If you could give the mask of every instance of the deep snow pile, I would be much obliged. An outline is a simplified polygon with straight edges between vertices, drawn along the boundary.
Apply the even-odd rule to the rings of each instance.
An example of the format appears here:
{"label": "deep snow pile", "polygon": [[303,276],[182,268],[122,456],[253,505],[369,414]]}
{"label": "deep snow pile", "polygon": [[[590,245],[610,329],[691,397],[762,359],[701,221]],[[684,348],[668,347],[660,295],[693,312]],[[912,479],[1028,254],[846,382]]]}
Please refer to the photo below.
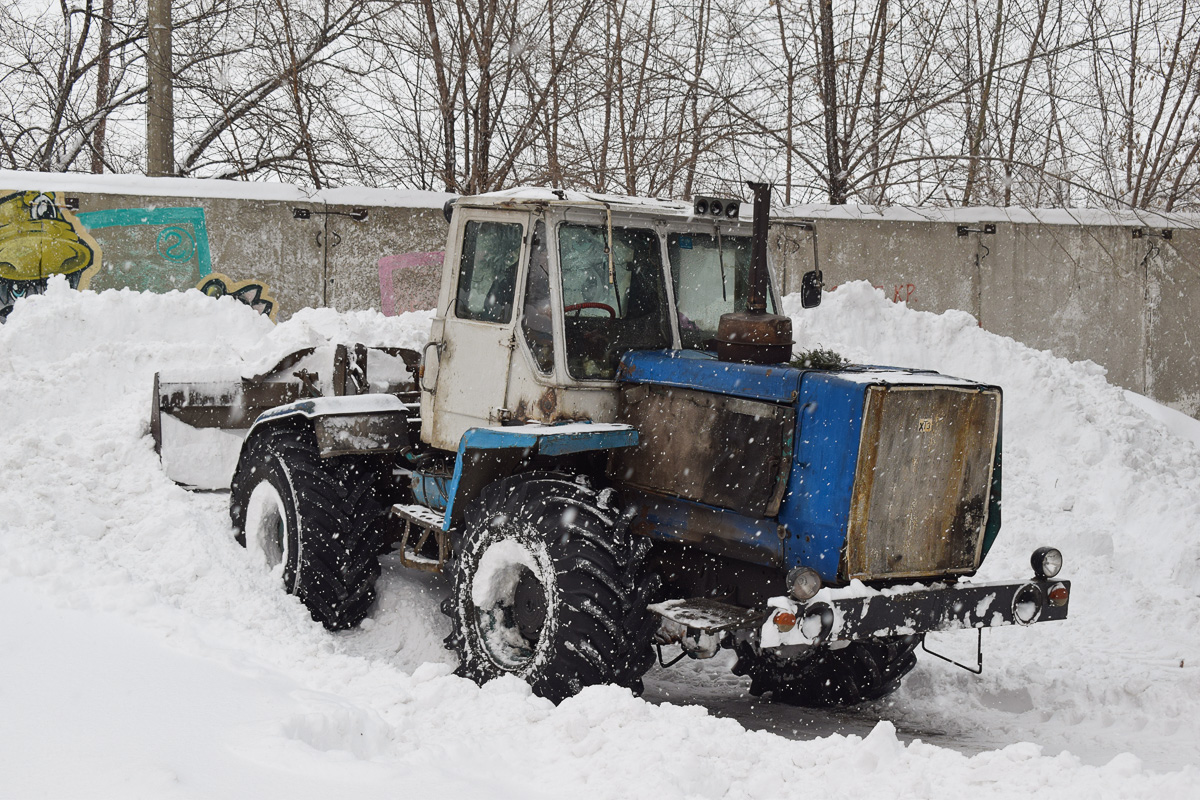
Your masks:
{"label": "deep snow pile", "polygon": [[[1062,548],[1075,586],[1069,623],[987,633],[985,674],[977,679],[926,657],[893,700],[868,710],[882,720],[869,735],[793,741],[710,716],[702,708],[650,704],[614,687],[595,687],[555,708],[512,679],[479,687],[449,675],[452,661],[440,647],[439,582],[385,571],[382,605],[362,631],[330,636],[232,541],[223,494],[188,494],[163,477],[147,433],[152,372],[268,362],[295,346],[330,339],[416,346],[428,332],[429,313],[395,317],[310,310],[276,327],[229,299],[215,301],[198,294],[78,293],[55,281],[47,295],[23,300],[0,332],[0,398],[9,423],[0,439],[0,604],[0,797],[139,797],[320,796],[555,797],[586,792],[589,797],[921,797],[967,792],[970,796],[1191,797],[1200,774],[1191,766],[1200,734],[1200,451],[1128,402],[1095,365],[1066,362],[981,331],[966,314],[929,315],[892,305],[862,283],[842,287],[813,312],[792,308],[799,344],[832,347],[857,361],[933,368],[1005,387],[1005,527],[980,579],[1024,576],[1032,547],[1049,541]],[[1031,741],[973,755],[897,737],[893,722],[904,730],[993,731],[998,743]],[[679,674],[739,691],[738,680],[695,662]]]}

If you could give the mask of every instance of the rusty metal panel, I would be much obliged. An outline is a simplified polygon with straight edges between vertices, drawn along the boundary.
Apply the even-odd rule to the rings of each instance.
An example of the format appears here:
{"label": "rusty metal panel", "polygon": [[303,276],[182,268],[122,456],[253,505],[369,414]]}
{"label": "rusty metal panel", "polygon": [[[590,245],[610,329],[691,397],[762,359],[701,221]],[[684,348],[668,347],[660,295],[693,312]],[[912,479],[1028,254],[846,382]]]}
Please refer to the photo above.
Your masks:
{"label": "rusty metal panel", "polygon": [[[193,427],[202,428],[249,428],[259,414],[272,408],[297,401],[303,396],[298,382],[260,383],[241,381],[181,383],[158,382],[156,375],[155,394],[156,413],[166,413]],[[158,425],[152,414],[152,427]]]}
{"label": "rusty metal panel", "polygon": [[988,501],[1000,416],[1000,392],[995,389],[982,390],[940,386],[872,386],[867,390],[845,556],[847,577],[863,580],[971,573],[978,567],[988,511]]}
{"label": "rusty metal panel", "polygon": [[401,412],[376,413],[363,414],[340,414],[318,417],[313,420],[319,451],[322,458],[341,455],[398,452],[409,445],[407,415]]}
{"label": "rusty metal panel", "polygon": [[751,515],[775,517],[786,487],[791,461],[795,410],[788,406],[682,388],[643,384],[622,386],[618,419],[639,429],[639,446],[614,456],[611,474],[616,480],[645,489]]}
{"label": "rusty metal panel", "polygon": [[774,567],[782,566],[783,539],[787,530],[772,520],[751,516],[690,501],[624,488],[621,501],[637,510],[631,527],[635,534],[694,546],[700,550],[751,564]]}

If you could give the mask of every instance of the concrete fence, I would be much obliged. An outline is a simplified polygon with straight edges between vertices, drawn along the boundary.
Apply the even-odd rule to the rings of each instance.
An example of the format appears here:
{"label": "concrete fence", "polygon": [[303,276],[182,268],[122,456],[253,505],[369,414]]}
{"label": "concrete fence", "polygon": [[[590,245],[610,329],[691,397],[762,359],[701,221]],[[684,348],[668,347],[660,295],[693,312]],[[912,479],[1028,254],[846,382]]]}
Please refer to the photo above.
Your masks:
{"label": "concrete fence", "polygon": [[0,308],[22,295],[40,290],[47,275],[64,274],[81,289],[129,288],[159,292],[197,288],[213,296],[230,294],[280,321],[304,307],[330,306],[343,310],[378,308],[389,314],[432,307],[436,300],[445,235],[442,207],[449,194],[342,188],[308,194],[290,185],[178,179],[0,171]]}
{"label": "concrete fence", "polygon": [[883,289],[887,296],[917,309],[939,312],[952,308],[970,311],[985,329],[1073,360],[1090,359],[1107,368],[1109,380],[1200,419],[1200,225],[1200,217],[1087,210],[1041,210],[986,208],[917,210],[812,206],[788,208],[781,225],[774,226],[772,249],[785,292],[797,291],[802,273],[818,262],[829,285],[862,278]]}
{"label": "concrete fence", "polygon": [[[802,273],[818,262],[829,285],[864,278],[913,308],[940,312],[952,308],[970,311],[984,328],[1071,359],[1090,359],[1106,367],[1113,381],[1200,419],[1200,217],[1073,210],[973,209],[874,209],[866,207],[795,206],[778,213],[770,247],[784,293],[798,290]],[[280,321],[304,307],[329,306],[341,310],[380,309],[388,315],[435,305],[445,233],[442,193],[342,188],[312,193],[281,184],[0,171],[0,315],[20,297],[41,290],[48,275],[63,274],[80,289],[132,288],[157,292],[198,288],[212,296],[231,295]]]}

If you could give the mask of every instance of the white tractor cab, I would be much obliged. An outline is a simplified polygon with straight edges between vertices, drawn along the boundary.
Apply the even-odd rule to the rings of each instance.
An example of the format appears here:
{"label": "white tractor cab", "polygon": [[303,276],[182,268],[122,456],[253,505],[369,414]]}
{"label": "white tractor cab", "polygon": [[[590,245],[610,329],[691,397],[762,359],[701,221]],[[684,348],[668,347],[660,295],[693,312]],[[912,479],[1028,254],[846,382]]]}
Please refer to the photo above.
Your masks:
{"label": "white tractor cab", "polygon": [[423,354],[424,371],[421,381],[422,440],[437,449],[455,451],[468,428],[527,422],[614,421],[617,415],[617,374],[621,355],[629,350],[709,349],[723,314],[746,310],[749,297],[752,233],[737,200],[704,199],[705,215],[696,214],[695,204],[540,189],[519,189],[454,200],[436,319]]}
{"label": "white tractor cab", "polygon": [[[450,575],[448,647],[460,658],[458,673],[480,682],[513,674],[556,701],[598,682],[636,688],[664,645],[697,659],[731,647],[753,693],[809,706],[847,705],[888,695],[912,667],[926,632],[1065,620],[1071,583],[1057,579],[1062,554],[1045,546],[1032,555],[1033,578],[1012,583],[971,583],[1000,529],[1001,389],[926,371],[793,361],[791,319],[777,314],[767,263],[769,186],[753,183],[753,222],[743,220],[741,201],[699,197],[692,204],[529,188],[459,199],[447,205],[448,237],[436,317],[423,352],[346,343],[307,348],[244,374],[156,375],[151,429],[168,475],[195,486],[228,486],[235,538],[282,573],[284,585],[331,631],[353,627],[370,613],[382,554],[392,552],[402,566]],[[815,269],[801,281],[801,306],[819,303],[822,277]]]}

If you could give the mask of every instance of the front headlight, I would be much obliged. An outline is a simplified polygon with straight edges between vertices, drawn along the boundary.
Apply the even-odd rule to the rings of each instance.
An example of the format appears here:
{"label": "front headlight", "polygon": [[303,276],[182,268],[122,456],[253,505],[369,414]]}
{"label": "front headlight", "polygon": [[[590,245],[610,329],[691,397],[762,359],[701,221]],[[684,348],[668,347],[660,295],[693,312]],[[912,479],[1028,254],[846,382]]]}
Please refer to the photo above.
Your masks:
{"label": "front headlight", "polygon": [[789,571],[787,578],[788,589],[793,598],[801,602],[805,602],[815,596],[821,587],[821,579],[819,574],[813,569],[809,567],[796,567]]}
{"label": "front headlight", "polygon": [[1031,563],[1035,576],[1041,579],[1054,578],[1060,571],[1063,564],[1063,559],[1060,551],[1052,547],[1040,547],[1032,553]]}

